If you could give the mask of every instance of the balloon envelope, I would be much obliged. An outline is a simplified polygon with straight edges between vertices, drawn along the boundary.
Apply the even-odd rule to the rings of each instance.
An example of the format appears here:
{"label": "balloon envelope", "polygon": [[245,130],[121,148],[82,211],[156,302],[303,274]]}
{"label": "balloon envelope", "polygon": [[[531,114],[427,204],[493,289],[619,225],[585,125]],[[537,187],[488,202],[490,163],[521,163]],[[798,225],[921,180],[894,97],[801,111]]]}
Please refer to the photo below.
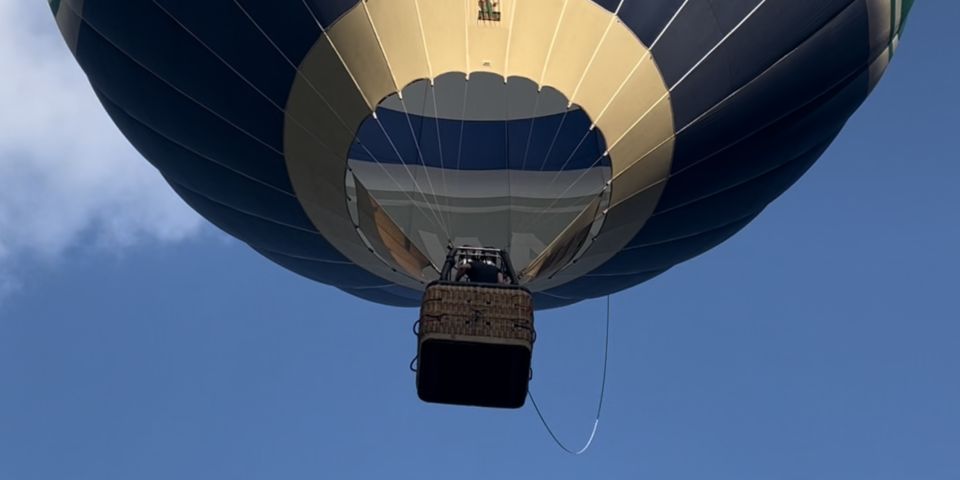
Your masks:
{"label": "balloon envelope", "polygon": [[59,0],[50,4],[64,38],[114,122],[184,200],[213,223],[287,269],[366,299],[392,305],[417,306],[425,284],[435,279],[449,244],[506,248],[540,308],[560,306],[632,287],[716,246],[744,227],[813,165],[876,84],[894,52],[912,0],[292,0],[279,1]]}

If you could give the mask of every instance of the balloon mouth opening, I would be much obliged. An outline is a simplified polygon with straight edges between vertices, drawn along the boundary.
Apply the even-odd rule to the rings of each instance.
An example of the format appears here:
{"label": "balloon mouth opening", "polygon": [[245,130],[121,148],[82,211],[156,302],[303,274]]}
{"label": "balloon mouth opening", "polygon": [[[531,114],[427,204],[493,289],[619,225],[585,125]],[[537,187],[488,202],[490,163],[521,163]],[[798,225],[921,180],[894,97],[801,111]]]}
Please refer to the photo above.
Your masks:
{"label": "balloon mouth opening", "polygon": [[346,184],[350,212],[361,235],[393,268],[421,280],[433,279],[450,246],[471,244],[507,250],[517,271],[525,271],[525,283],[572,262],[574,254],[556,255],[557,251],[580,251],[590,236],[569,232],[573,229],[591,231],[607,203],[611,168],[604,137],[583,109],[553,88],[540,86],[528,79],[478,72],[469,75],[453,71],[431,80],[419,80],[383,100],[360,126],[349,151]]}

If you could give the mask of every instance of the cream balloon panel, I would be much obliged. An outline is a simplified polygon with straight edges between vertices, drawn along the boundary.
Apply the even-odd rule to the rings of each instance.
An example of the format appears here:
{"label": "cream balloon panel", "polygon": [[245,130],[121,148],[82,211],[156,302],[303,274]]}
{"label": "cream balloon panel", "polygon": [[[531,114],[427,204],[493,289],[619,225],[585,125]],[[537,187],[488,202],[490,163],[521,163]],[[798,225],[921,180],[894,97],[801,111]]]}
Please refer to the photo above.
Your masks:
{"label": "cream balloon panel", "polygon": [[[618,206],[638,192],[649,190],[640,205],[631,205],[627,229],[615,224],[604,229],[618,234],[596,236],[603,239],[591,248],[589,261],[561,276],[558,281],[605,261],[626,244],[656,205],[659,189],[669,172],[672,155],[673,123],[669,94],[650,52],[614,14],[587,0],[501,1],[499,22],[478,20],[473,1],[427,0],[372,0],[356,5],[327,30],[304,61],[287,105],[294,118],[305,118],[306,130],[287,127],[285,137],[287,161],[294,187],[312,221],[339,250],[356,263],[398,284],[413,286],[425,280],[395,273],[356,239],[356,228],[343,205],[347,193],[342,185],[333,186],[321,179],[342,179],[346,174],[345,155],[361,122],[375,110],[380,101],[419,79],[434,79],[448,72],[487,72],[530,79],[542,86],[557,90],[587,113],[606,138],[614,177],[611,188],[611,205]],[[324,143],[326,153],[318,153],[316,143]]]}

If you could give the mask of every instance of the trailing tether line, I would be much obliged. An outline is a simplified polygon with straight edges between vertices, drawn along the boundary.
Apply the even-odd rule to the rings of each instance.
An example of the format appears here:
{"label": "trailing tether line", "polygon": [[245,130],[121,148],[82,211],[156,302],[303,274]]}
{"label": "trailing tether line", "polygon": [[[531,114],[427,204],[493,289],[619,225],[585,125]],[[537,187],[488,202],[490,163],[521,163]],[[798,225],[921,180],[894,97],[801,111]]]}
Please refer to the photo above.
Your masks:
{"label": "trailing tether line", "polygon": [[567,453],[573,455],[580,455],[586,452],[590,447],[596,435],[598,428],[603,404],[606,382],[610,332],[610,295],[606,296],[606,318],[602,373],[601,386],[595,419],[590,435],[584,446],[578,450],[574,450],[568,447],[561,441],[548,424],[533,396],[532,392],[528,391],[528,397],[544,427],[557,446]]}

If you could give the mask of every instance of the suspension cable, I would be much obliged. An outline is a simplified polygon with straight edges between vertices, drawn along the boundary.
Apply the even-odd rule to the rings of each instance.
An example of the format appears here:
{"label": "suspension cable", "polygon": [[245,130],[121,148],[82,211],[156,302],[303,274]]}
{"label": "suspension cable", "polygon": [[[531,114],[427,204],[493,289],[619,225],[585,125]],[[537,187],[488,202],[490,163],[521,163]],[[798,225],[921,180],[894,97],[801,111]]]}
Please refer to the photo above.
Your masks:
{"label": "suspension cable", "polygon": [[601,385],[595,419],[591,432],[588,439],[582,448],[575,450],[565,445],[552,430],[535,400],[533,394],[528,389],[528,396],[541,422],[550,436],[557,446],[567,453],[576,456],[585,453],[590,447],[595,438],[598,429],[604,398],[607,375],[608,356],[609,350],[611,306],[611,296],[607,294],[606,301],[606,312],[605,331]]}

